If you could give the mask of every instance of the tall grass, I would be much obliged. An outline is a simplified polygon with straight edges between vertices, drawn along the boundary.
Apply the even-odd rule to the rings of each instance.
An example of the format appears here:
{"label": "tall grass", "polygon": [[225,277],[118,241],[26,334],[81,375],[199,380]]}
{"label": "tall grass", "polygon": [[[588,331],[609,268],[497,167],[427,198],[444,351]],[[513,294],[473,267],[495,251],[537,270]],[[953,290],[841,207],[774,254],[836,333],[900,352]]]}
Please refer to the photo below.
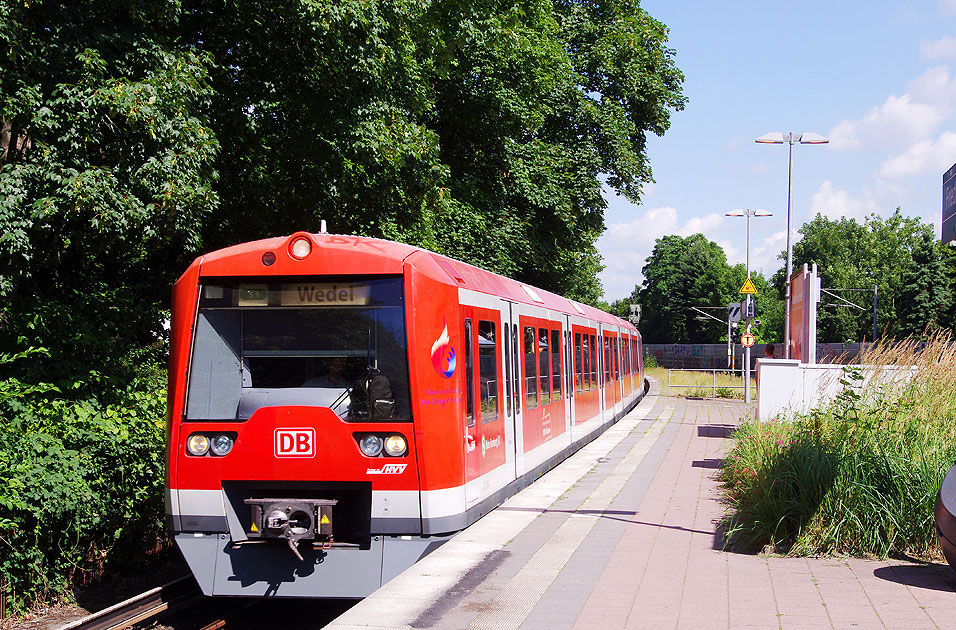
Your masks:
{"label": "tall grass", "polygon": [[[846,366],[841,381],[842,393],[830,404],[791,421],[746,422],[734,436],[735,444],[721,472],[724,497],[732,510],[723,522],[730,544],[751,547],[771,546],[791,555],[845,554],[885,557],[891,553],[934,557],[938,552],[933,514],[934,501],[944,476],[956,459],[956,348],[947,335],[938,335],[925,342],[886,343],[873,346],[859,358],[862,364],[875,367],[876,375],[866,382],[861,367]],[[900,376],[913,370],[910,379]]]}

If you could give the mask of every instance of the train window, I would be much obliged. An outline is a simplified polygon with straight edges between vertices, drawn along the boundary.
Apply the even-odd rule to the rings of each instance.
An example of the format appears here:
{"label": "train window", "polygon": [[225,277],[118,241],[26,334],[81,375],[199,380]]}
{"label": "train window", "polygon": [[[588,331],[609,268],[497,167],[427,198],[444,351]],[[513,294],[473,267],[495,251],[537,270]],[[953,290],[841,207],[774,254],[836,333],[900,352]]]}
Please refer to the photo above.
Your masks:
{"label": "train window", "polygon": [[465,377],[466,381],[466,418],[468,427],[475,427],[474,396],[474,378],[472,321],[466,317],[464,324],[465,365],[466,369]]}
{"label": "train window", "polygon": [[511,399],[512,395],[511,384],[512,380],[511,371],[511,348],[509,328],[505,323],[503,338],[503,352],[502,356],[504,366],[506,415],[511,416]]}
{"label": "train window", "polygon": [[526,396],[526,408],[533,409],[538,406],[538,397],[537,390],[538,386],[537,375],[537,358],[538,352],[537,339],[534,327],[524,327],[524,334],[525,379]]}
{"label": "train window", "polygon": [[[327,407],[351,421],[410,420],[408,373],[403,281],[400,277],[332,282],[325,278],[287,278],[260,283],[222,282],[201,285],[189,372],[186,412],[187,420],[244,420],[261,407],[286,405]],[[355,384],[365,382],[365,397],[359,396]]]}
{"label": "train window", "polygon": [[613,354],[613,371],[615,380],[620,380],[620,366],[619,343],[619,339],[615,336],[612,340],[611,346]]}
{"label": "train window", "polygon": [[496,326],[494,322],[479,320],[478,337],[480,403],[482,423],[496,421],[498,416],[499,383],[497,365]]}
{"label": "train window", "polygon": [[611,380],[611,372],[610,349],[610,339],[605,336],[603,345],[604,355],[603,359],[604,361],[604,382],[607,382]]}
{"label": "train window", "polygon": [[590,345],[590,368],[589,372],[590,376],[590,388],[595,390],[598,386],[597,379],[598,370],[597,359],[597,348],[595,335],[589,335]]}
{"label": "train window", "polygon": [[560,401],[562,397],[561,351],[560,330],[551,330],[551,347],[552,401]]}
{"label": "train window", "polygon": [[581,335],[580,333],[574,333],[575,381],[575,392],[580,393],[584,392],[583,383],[582,343]]}
{"label": "train window", "polygon": [[551,400],[550,391],[549,348],[549,343],[548,330],[544,328],[538,328],[538,348],[539,378],[540,384],[539,388],[541,405],[548,404]]}
{"label": "train window", "polygon": [[627,338],[623,338],[621,344],[622,342],[622,350],[621,354],[624,366],[623,371],[624,375],[630,375],[630,368],[628,346],[629,342]]}

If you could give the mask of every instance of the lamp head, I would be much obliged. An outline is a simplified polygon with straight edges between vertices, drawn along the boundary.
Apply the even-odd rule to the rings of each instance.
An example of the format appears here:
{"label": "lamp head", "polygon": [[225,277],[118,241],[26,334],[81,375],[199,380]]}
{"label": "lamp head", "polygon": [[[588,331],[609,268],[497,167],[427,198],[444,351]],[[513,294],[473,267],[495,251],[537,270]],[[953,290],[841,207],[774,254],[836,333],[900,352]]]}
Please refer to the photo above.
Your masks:
{"label": "lamp head", "polygon": [[757,143],[780,144],[784,143],[784,135],[780,132],[770,132],[759,137],[754,141]]}

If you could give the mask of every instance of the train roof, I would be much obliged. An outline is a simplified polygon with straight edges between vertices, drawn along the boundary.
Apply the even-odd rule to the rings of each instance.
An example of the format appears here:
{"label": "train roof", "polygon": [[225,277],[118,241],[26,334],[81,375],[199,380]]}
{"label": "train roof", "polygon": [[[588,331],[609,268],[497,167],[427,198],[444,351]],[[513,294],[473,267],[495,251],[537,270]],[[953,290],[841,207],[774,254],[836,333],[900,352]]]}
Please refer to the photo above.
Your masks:
{"label": "train roof", "polygon": [[[418,266],[422,258],[430,258],[446,277],[441,279],[454,286],[501,297],[516,302],[539,306],[553,310],[635,330],[634,324],[606,312],[547,291],[416,246],[370,237],[298,232],[288,236],[276,237],[243,243],[211,252],[197,258],[193,265],[199,265],[201,276],[270,275],[301,274],[300,260],[293,257],[291,248],[293,241],[302,236],[308,237],[314,246],[325,254],[317,265],[313,262],[312,271],[317,275],[342,274],[341,261],[343,257],[361,257],[363,273],[376,274],[401,274],[406,263]],[[269,251],[276,253],[275,262],[268,267],[268,273],[263,274],[262,254]]]}

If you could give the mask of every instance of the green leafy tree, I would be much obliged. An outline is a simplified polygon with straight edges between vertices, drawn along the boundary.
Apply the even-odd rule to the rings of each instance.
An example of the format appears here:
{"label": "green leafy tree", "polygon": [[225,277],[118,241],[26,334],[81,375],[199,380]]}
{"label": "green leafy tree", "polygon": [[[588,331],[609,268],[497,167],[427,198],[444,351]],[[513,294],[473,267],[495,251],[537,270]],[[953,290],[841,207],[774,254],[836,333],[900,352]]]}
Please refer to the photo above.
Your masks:
{"label": "green leafy tree", "polygon": [[[699,233],[685,238],[674,235],[659,238],[642,271],[644,280],[639,296],[642,312],[641,330],[646,343],[701,343],[714,342],[722,336],[726,341],[726,328],[712,320],[699,321],[691,306],[722,306],[729,302],[729,295],[739,287],[732,288],[730,270],[723,249]],[[715,314],[719,319],[726,314]]]}
{"label": "green leafy tree", "polygon": [[124,371],[118,360],[155,341],[172,278],[200,245],[199,228],[218,204],[213,188],[217,142],[205,119],[197,113],[210,102],[209,57],[194,47],[177,45],[174,32],[179,2],[116,2],[103,0],[81,3],[41,0],[27,3],[4,3],[0,23],[0,116],[4,128],[0,175],[0,289],[4,302],[0,341],[5,348],[16,347],[21,336],[50,349],[50,359],[37,368],[47,377],[89,373],[92,365],[105,372]]}
{"label": "green leafy tree", "polygon": [[671,111],[683,108],[682,77],[666,44],[666,28],[643,12],[637,2],[363,2],[352,0],[333,4],[288,0],[280,2],[192,2],[185,4],[193,40],[216,59],[214,121],[223,146],[220,165],[223,206],[205,232],[209,247],[299,229],[315,229],[324,217],[334,231],[379,236],[415,243],[593,304],[601,294],[596,275],[602,265],[594,244],[603,229],[602,173],[612,187],[635,201],[651,176],[645,150],[646,133],[665,133]]}
{"label": "green leafy tree", "polygon": [[[845,306],[843,302],[824,293],[818,313],[818,341],[823,342],[859,341],[873,338],[872,313],[872,294],[866,291],[840,292],[845,289],[869,289],[877,286],[879,334],[898,338],[923,333],[917,317],[901,317],[904,276],[914,272],[914,257],[918,251],[925,250],[927,239],[934,240],[932,226],[921,222],[918,218],[904,217],[898,207],[893,214],[885,219],[875,215],[868,217],[862,224],[852,219],[831,220],[819,214],[799,230],[803,237],[793,247],[794,270],[798,270],[804,264],[817,264],[823,287],[832,290],[841,297],[857,304],[860,308]],[[774,285],[782,291],[785,275],[782,269],[774,277]],[[929,300],[943,303],[943,313],[948,298],[940,294]]]}
{"label": "green leafy tree", "polygon": [[947,315],[953,304],[953,295],[949,285],[951,280],[947,275],[943,247],[939,243],[932,232],[925,230],[917,234],[912,251],[912,264],[902,275],[898,310],[900,330],[909,331],[910,336],[921,333],[929,334],[951,323],[946,321]]}

